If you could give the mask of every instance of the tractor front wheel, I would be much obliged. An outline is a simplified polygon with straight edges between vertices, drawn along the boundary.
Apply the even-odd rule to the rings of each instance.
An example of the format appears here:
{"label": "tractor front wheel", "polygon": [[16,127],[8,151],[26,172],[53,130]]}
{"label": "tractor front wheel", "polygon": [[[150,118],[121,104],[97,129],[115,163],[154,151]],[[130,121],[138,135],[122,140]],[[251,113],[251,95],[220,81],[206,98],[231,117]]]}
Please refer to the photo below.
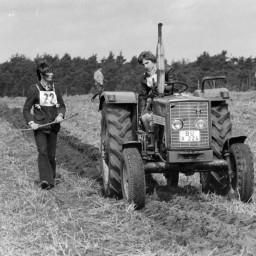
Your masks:
{"label": "tractor front wheel", "polygon": [[128,201],[130,203],[134,203],[136,209],[142,209],[145,205],[145,200],[146,190],[145,179],[144,166],[142,161],[141,156],[137,148],[124,148],[123,151],[123,158],[121,170],[121,183],[122,189],[123,199]]}
{"label": "tractor front wheel", "polygon": [[253,193],[254,187],[254,176],[253,159],[251,151],[247,144],[237,143],[230,146],[230,159],[229,164],[232,171],[232,174],[230,178],[231,183],[231,187],[235,194],[235,198],[240,200],[244,202],[249,202]]}

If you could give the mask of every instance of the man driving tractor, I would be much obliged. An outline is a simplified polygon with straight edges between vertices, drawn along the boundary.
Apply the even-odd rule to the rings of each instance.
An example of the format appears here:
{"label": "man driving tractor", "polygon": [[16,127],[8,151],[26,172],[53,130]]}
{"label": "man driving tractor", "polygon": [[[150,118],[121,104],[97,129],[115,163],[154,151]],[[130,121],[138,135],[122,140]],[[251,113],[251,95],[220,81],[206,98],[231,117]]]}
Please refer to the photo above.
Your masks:
{"label": "man driving tractor", "polygon": [[[152,132],[152,128],[150,124],[152,117],[152,112],[150,108],[151,103],[154,96],[158,94],[157,89],[157,73],[156,60],[157,62],[156,56],[149,51],[142,51],[138,58],[138,63],[144,66],[146,72],[142,76],[140,81],[141,85],[139,91],[139,102],[138,104],[140,117],[144,127],[147,132]],[[173,67],[169,65],[165,65],[165,82],[169,83],[177,80],[177,78]],[[172,88],[172,85],[165,84],[165,92],[169,92]],[[152,137],[149,146],[153,146],[152,144],[153,142]]]}

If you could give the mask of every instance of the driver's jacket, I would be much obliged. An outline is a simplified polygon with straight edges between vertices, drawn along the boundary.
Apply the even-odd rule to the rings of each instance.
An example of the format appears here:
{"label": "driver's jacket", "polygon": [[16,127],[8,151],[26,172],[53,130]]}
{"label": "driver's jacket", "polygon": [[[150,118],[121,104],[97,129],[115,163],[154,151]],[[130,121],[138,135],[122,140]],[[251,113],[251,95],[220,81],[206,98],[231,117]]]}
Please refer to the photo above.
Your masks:
{"label": "driver's jacket", "polygon": [[[139,114],[142,112],[146,105],[147,98],[148,98],[150,93],[152,90],[152,88],[148,86],[148,82],[147,78],[150,76],[146,73],[145,72],[142,76],[140,81],[141,85],[139,89],[138,96],[139,96],[138,100],[139,100],[138,104],[138,108]],[[170,82],[177,81],[176,73],[175,72],[173,67],[168,65],[165,68],[165,82]]]}

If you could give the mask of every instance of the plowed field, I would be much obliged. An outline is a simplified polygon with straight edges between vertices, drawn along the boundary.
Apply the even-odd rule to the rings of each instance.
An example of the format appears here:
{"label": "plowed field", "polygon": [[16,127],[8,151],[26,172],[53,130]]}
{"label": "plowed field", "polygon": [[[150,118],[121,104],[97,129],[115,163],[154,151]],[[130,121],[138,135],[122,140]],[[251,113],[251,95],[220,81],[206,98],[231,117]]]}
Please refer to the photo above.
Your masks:
{"label": "plowed field", "polygon": [[[64,218],[62,224],[49,224],[48,229],[53,225],[52,237],[38,247],[29,243],[27,248],[21,246],[22,229],[16,228],[17,233],[13,232],[13,227],[4,225],[6,214],[2,210],[7,208],[6,189],[11,185],[3,182],[0,192],[0,199],[4,201],[4,207],[0,212],[0,237],[5,239],[0,239],[0,255],[160,255],[256,255],[256,216],[255,195],[251,204],[244,204],[236,200],[230,201],[223,197],[203,194],[196,175],[189,177],[181,176],[177,194],[172,194],[165,189],[165,182],[161,176],[155,178],[160,181],[153,195],[148,195],[145,209],[136,212],[125,202],[104,198],[101,189],[101,178],[99,170],[100,151],[95,145],[87,143],[73,135],[71,131],[63,127],[58,138],[57,153],[57,163],[60,172],[64,173],[64,177],[71,177],[72,182],[63,179],[63,184],[46,193],[50,193],[50,197],[54,202],[49,209]],[[34,144],[33,131],[22,132],[21,129],[29,128],[25,125],[20,108],[10,107],[2,102],[0,109],[1,132],[3,137],[1,146],[3,170],[7,170],[6,160],[7,154],[2,151],[4,147],[16,153],[15,159],[20,159],[22,153],[16,145],[25,141],[30,145]],[[78,187],[84,181],[87,187],[82,188],[80,195],[78,192],[69,197],[68,190],[71,186]],[[36,157],[32,162],[34,167],[28,174],[27,178],[29,183],[37,176]],[[6,180],[7,171],[2,171],[0,175],[1,180]],[[31,218],[40,212],[34,211]],[[43,193],[45,198],[40,200],[47,200],[47,194]],[[17,213],[12,209],[14,219]],[[31,203],[31,212],[35,208]],[[13,241],[8,243],[6,237]],[[34,146],[33,153],[37,154]],[[8,214],[8,221],[12,217]],[[39,190],[35,186],[33,190]],[[65,215],[67,219],[64,224]]]}

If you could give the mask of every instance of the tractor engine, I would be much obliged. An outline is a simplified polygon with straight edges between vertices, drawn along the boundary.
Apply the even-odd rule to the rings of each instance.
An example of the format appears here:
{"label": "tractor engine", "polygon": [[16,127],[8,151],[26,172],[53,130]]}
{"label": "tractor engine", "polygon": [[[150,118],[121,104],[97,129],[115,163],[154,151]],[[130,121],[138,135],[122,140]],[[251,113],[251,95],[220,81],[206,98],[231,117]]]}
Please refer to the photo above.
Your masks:
{"label": "tractor engine", "polygon": [[190,162],[192,161],[203,162],[212,161],[213,157],[213,153],[211,149],[211,117],[210,113],[209,100],[187,95],[177,94],[170,96],[154,99],[153,110],[153,122],[155,125],[162,126],[159,130],[164,130],[164,136],[161,138],[166,150],[166,154],[165,158],[168,163]]}

